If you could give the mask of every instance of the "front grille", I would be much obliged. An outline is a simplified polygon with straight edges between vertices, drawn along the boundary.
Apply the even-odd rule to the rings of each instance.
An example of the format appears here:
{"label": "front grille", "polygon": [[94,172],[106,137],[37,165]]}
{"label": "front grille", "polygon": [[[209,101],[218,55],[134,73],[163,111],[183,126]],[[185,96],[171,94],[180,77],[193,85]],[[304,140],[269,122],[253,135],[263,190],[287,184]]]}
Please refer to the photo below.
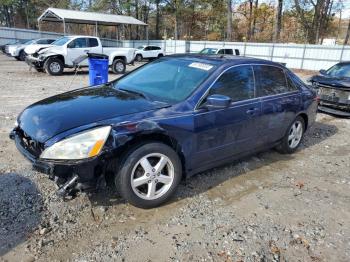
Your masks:
{"label": "front grille", "polygon": [[28,135],[21,129],[18,129],[16,132],[21,142],[21,146],[32,155],[36,158],[37,158],[40,156],[44,149],[44,145],[41,143],[33,139]]}
{"label": "front grille", "polygon": [[350,93],[350,91],[342,89],[336,88],[332,88],[327,86],[321,85],[320,88],[319,94],[321,97],[321,99],[328,100],[328,101],[337,102],[340,100],[348,100]]}

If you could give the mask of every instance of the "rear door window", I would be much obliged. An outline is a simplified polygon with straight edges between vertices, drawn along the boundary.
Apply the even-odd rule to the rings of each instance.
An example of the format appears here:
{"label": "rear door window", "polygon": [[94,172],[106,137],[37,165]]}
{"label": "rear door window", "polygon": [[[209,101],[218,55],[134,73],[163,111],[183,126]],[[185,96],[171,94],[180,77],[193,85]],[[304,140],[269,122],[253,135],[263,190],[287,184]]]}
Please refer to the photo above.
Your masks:
{"label": "rear door window", "polygon": [[289,92],[290,90],[287,83],[286,78],[284,71],[280,68],[273,66],[261,65],[257,65],[259,66],[254,66],[254,71],[256,76],[257,84],[257,95],[260,97],[279,94]]}
{"label": "rear door window", "polygon": [[98,46],[98,42],[96,38],[89,38],[88,41],[89,47],[97,47]]}
{"label": "rear door window", "polygon": [[255,84],[253,71],[251,66],[247,65],[248,66],[242,66],[234,67],[230,69],[221,75],[219,79],[215,82],[209,93],[210,95],[215,94],[219,94],[227,96],[231,98],[232,102],[245,100],[250,99],[255,97]]}

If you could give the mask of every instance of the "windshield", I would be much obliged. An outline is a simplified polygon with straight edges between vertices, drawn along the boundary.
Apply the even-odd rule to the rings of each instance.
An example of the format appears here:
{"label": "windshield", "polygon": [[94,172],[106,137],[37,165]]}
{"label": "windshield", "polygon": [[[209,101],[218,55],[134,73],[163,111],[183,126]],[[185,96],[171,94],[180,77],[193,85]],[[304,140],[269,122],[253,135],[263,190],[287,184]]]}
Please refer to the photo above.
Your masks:
{"label": "windshield", "polygon": [[28,41],[27,41],[23,44],[28,45],[36,42],[34,41],[36,40],[30,40]]}
{"label": "windshield", "polygon": [[144,46],[139,46],[137,49],[141,50],[144,49]]}
{"label": "windshield", "polygon": [[136,93],[140,93],[153,100],[169,103],[176,103],[184,100],[209,76],[210,72],[214,70],[214,65],[206,63],[201,63],[190,61],[186,59],[176,58],[178,59],[163,59],[152,62],[122,78],[114,83],[114,86],[119,89]]}
{"label": "windshield", "polygon": [[205,48],[198,53],[203,54],[216,54],[216,53],[218,49],[214,48]]}
{"label": "windshield", "polygon": [[51,45],[62,46],[68,42],[68,41],[72,39],[69,37],[63,37],[58,39],[52,43],[51,44]]}
{"label": "windshield", "polygon": [[350,77],[350,64],[337,64],[327,70],[327,75],[335,77]]}

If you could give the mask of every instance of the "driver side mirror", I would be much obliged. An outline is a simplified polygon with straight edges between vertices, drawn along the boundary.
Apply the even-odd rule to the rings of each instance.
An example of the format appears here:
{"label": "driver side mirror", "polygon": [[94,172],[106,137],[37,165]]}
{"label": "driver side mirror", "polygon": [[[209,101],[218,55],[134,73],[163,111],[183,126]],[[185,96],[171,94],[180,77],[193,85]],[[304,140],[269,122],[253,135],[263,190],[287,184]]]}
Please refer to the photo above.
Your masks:
{"label": "driver side mirror", "polygon": [[206,100],[205,107],[209,110],[222,109],[227,108],[230,106],[231,102],[231,98],[224,95],[214,94],[209,96],[208,96]]}
{"label": "driver side mirror", "polygon": [[318,72],[322,75],[326,75],[327,73],[327,71],[323,69],[322,69]]}

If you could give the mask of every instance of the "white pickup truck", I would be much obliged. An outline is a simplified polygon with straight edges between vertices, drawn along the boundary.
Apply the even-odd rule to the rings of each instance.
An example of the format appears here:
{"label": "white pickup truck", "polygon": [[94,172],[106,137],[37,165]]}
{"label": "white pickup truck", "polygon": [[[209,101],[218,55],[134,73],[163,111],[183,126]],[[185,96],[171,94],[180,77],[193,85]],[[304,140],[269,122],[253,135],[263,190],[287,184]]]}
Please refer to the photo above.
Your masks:
{"label": "white pickup truck", "polygon": [[[99,38],[90,36],[64,36],[54,42],[52,46],[43,49],[33,54],[27,56],[26,61],[29,65],[33,67],[38,71],[45,71],[51,75],[62,75],[64,68],[73,68],[77,66],[76,62],[80,57],[89,53],[106,54],[109,58],[109,65],[114,73],[119,74],[125,73],[126,65],[134,62],[136,49],[132,48],[103,47]],[[80,67],[88,66],[88,60],[86,59],[79,63]]]}

